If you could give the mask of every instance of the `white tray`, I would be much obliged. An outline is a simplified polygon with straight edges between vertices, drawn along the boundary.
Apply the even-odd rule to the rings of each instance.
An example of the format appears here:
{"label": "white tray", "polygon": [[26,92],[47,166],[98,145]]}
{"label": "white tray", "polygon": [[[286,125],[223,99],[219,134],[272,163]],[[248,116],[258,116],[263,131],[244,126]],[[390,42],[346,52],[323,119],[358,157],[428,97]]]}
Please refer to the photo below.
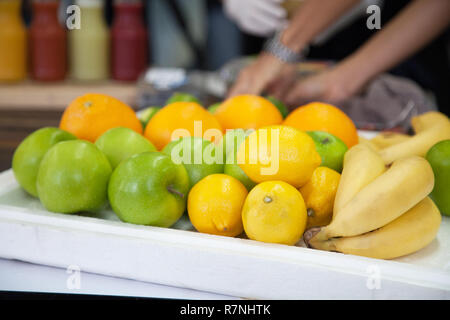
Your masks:
{"label": "white tray", "polygon": [[411,255],[391,261],[387,261],[321,251],[298,246],[268,244],[241,238],[232,238],[202,234],[195,231],[185,215],[172,229],[127,224],[120,221],[112,211],[105,211],[96,216],[58,214],[46,211],[37,199],[32,198],[20,189],[11,170],[0,173],[0,257],[65,268],[76,265],[83,272],[90,272],[162,284],[201,290],[248,298],[281,299],[450,299],[450,218],[444,217],[438,236],[428,247]]}

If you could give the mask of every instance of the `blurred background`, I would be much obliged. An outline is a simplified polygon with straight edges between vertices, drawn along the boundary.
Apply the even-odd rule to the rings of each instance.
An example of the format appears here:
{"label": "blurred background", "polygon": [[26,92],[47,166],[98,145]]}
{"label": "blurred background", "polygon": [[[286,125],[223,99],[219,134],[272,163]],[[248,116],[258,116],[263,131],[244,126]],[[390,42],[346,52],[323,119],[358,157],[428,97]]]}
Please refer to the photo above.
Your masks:
{"label": "blurred background", "polygon": [[[27,134],[43,126],[57,126],[64,108],[76,97],[88,92],[98,92],[112,95],[138,109],[164,101],[174,90],[187,91],[199,95],[206,106],[222,99],[241,68],[260,52],[268,35],[245,31],[226,12],[223,1],[215,0],[60,0],[0,0],[0,171],[9,168],[14,149]],[[429,109],[450,105],[449,91],[450,75],[449,65],[450,55],[449,34],[448,29],[424,49],[388,72],[392,75],[406,78],[413,83],[411,96],[423,95]],[[347,56],[378,31],[366,28],[367,15],[365,9],[371,1],[363,1],[363,10],[351,15],[320,36],[312,43],[306,60],[297,67],[303,76],[322,71]],[[411,1],[406,0],[388,1],[372,1],[382,7],[381,24],[383,25]],[[301,10],[301,0],[281,1],[289,19],[296,10]],[[402,118],[390,126],[395,126],[408,119]],[[366,126],[362,118],[359,127]],[[76,19],[81,12],[81,20]],[[77,29],[77,23],[83,27]]]}

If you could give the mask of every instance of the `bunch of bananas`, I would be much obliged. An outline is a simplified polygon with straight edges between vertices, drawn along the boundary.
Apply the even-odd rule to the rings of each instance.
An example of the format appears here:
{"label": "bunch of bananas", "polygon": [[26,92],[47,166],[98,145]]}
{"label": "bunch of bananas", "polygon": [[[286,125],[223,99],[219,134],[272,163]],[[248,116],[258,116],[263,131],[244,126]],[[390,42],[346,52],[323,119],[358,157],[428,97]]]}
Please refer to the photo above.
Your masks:
{"label": "bunch of bananas", "polygon": [[333,251],[383,259],[391,259],[412,253],[426,246],[436,237],[441,221],[441,215],[437,207],[429,197],[434,185],[434,175],[431,166],[424,158],[427,151],[436,143],[445,139],[450,139],[450,121],[446,116],[438,112],[429,112],[412,119],[412,125],[415,132],[413,136],[398,134],[384,134],[370,140],[361,140],[359,144],[351,148],[344,157],[344,166],[334,204],[332,222],[325,227],[308,229],[304,235],[305,243],[310,247],[323,250]]}
{"label": "bunch of bananas", "polygon": [[413,136],[399,133],[388,132],[382,133],[370,140],[360,139],[360,143],[365,144],[379,153],[386,165],[390,164],[396,160],[402,158],[415,155],[424,157],[429,149],[438,142],[446,139],[450,139],[450,121],[445,114],[436,111],[432,111],[412,118],[411,125],[415,133]]}

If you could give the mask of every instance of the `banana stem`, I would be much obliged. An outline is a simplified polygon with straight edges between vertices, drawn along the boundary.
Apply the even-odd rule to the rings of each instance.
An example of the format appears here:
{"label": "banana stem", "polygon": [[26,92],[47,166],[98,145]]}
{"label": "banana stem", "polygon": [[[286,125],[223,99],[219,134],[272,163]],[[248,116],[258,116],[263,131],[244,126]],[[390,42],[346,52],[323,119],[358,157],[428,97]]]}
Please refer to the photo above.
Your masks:
{"label": "banana stem", "polygon": [[306,245],[310,248],[312,248],[311,247],[310,243],[311,239],[315,237],[317,233],[319,233],[321,229],[321,227],[314,227],[309,229],[304,232],[303,239]]}
{"label": "banana stem", "polygon": [[314,227],[305,231],[303,238],[306,245],[310,248],[318,249],[322,250],[331,251],[335,251],[336,248],[334,244],[333,239],[328,239],[325,235],[324,228],[318,227]]}

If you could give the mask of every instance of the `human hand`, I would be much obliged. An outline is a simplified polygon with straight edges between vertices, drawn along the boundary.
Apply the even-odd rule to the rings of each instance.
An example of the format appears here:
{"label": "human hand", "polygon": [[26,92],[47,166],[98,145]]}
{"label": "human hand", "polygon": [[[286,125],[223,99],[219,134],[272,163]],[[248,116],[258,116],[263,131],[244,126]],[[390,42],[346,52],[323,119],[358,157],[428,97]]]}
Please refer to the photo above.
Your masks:
{"label": "human hand", "polygon": [[257,95],[262,93],[265,88],[279,75],[286,63],[285,63],[268,53],[261,53],[258,57],[252,64],[245,68],[240,72],[236,81],[228,93],[228,97],[230,97],[242,94],[253,94]]}
{"label": "human hand", "polygon": [[364,83],[351,76],[351,75],[338,68],[334,68],[308,77],[301,80],[297,80],[295,84],[291,86],[283,101],[290,106],[298,106],[309,102],[318,100],[334,104],[337,104],[348,99],[354,95],[360,90]]}
{"label": "human hand", "polygon": [[266,93],[282,101],[286,95],[294,84],[296,84],[298,77],[298,64],[285,64],[281,69],[279,73],[267,86],[265,90]]}
{"label": "human hand", "polygon": [[263,36],[267,36],[284,27],[287,21],[286,19],[287,15],[286,11],[281,5],[282,0],[224,0],[224,5],[225,13],[244,31],[254,35]]}

